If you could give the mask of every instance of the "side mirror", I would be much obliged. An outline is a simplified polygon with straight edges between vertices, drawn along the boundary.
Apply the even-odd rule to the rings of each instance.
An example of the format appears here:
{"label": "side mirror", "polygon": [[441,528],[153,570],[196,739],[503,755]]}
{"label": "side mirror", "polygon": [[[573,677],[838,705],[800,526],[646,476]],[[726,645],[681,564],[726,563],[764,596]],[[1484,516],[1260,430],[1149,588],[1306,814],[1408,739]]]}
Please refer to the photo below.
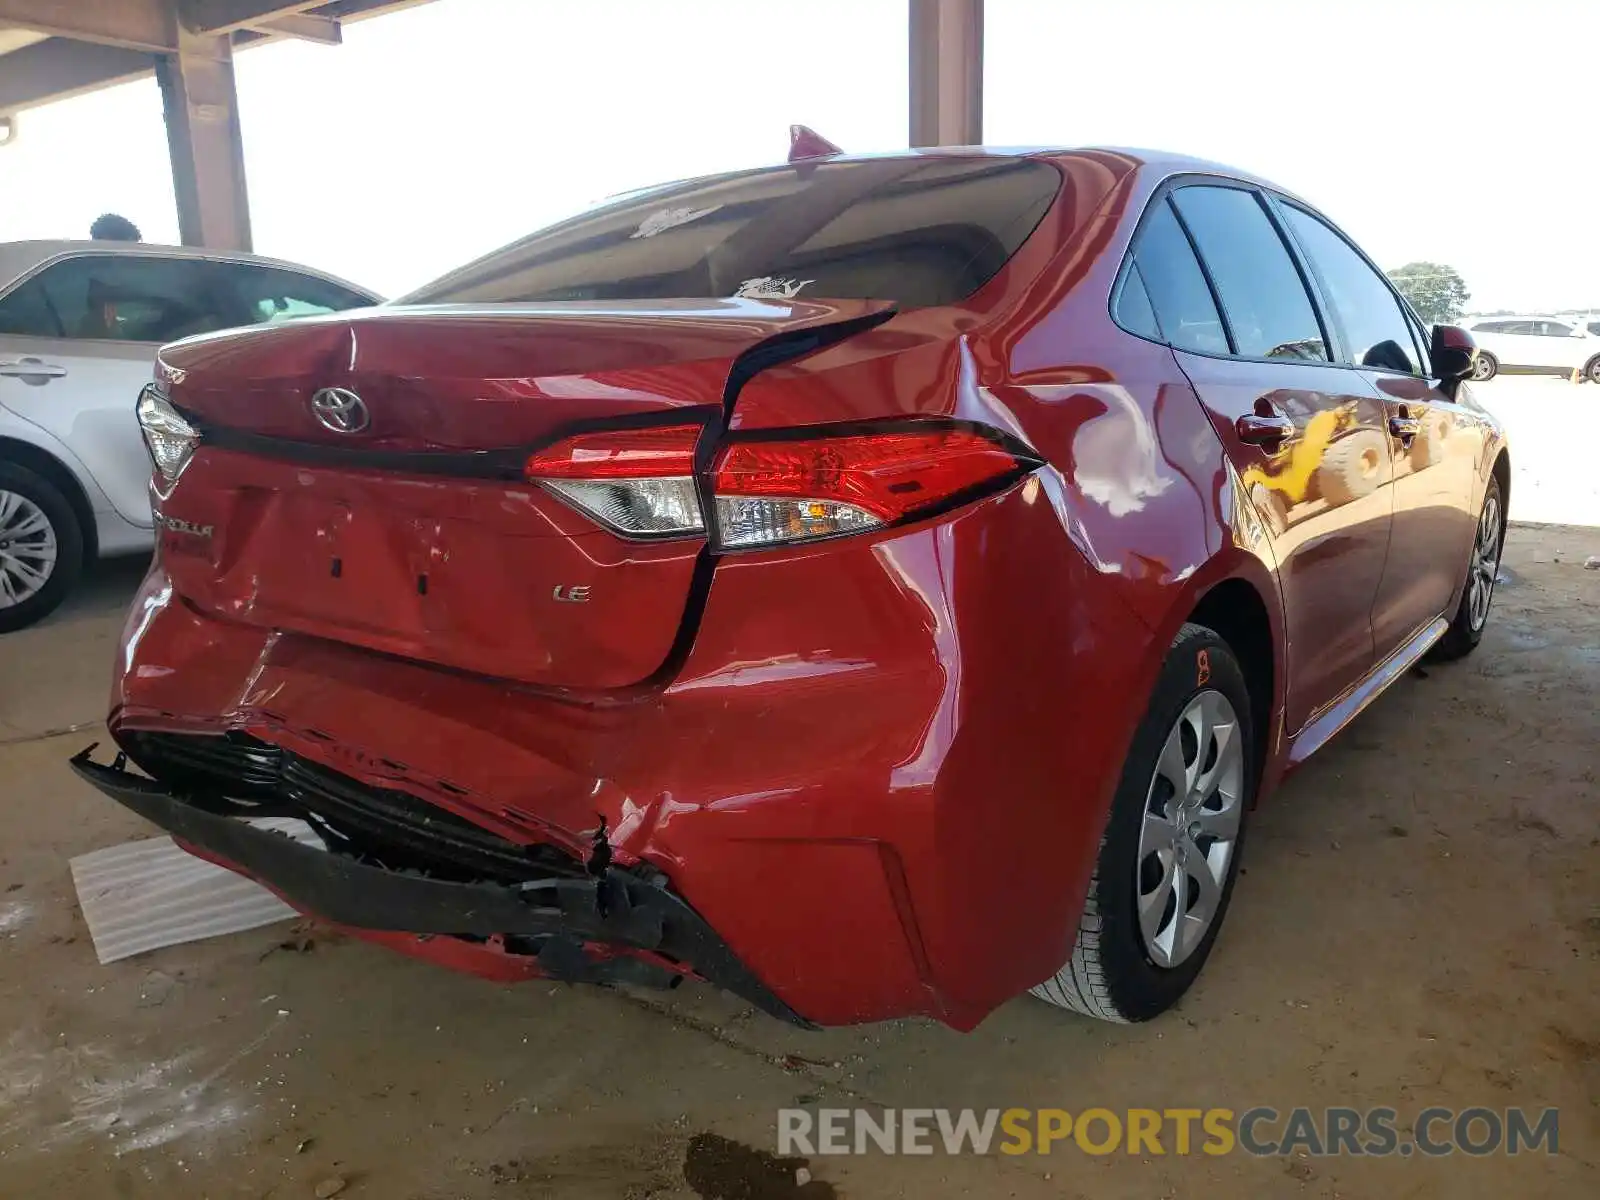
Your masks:
{"label": "side mirror", "polygon": [[1435,325],[1432,330],[1431,347],[1431,357],[1434,374],[1443,381],[1454,384],[1473,375],[1477,346],[1470,333],[1459,327],[1447,325]]}

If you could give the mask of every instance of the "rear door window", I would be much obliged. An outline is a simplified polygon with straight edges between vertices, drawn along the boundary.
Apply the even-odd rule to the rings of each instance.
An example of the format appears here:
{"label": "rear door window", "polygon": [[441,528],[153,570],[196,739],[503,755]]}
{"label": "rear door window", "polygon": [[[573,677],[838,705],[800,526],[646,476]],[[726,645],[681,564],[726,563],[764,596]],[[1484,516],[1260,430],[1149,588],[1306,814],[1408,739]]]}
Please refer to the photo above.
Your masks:
{"label": "rear door window", "polygon": [[1218,294],[1238,354],[1245,357],[1330,361],[1314,306],[1291,256],[1256,193],[1241,188],[1197,185],[1178,188],[1171,198],[1189,231]]}
{"label": "rear door window", "polygon": [[1042,219],[1062,186],[1056,168],[1034,160],[973,157],[935,160],[904,158],[805,164],[698,180],[648,191],[548,228],[410,294],[402,303],[474,303],[719,297],[881,299],[905,308],[952,304],[970,295],[997,273]]}
{"label": "rear door window", "polygon": [[[1155,203],[1142,221],[1133,253],[1133,263],[1159,326],[1161,338],[1176,348],[1204,353],[1225,355],[1231,352],[1229,341],[1211,292],[1188,239],[1166,200]],[[1130,324],[1131,332],[1141,332]]]}
{"label": "rear door window", "polygon": [[205,260],[130,255],[88,254],[58,262],[38,274],[36,281],[65,338],[161,343],[238,323],[225,319]]}
{"label": "rear door window", "polygon": [[1413,331],[1397,297],[1385,280],[1343,236],[1314,215],[1286,203],[1283,208],[1286,223],[1310,262],[1344,336],[1346,355],[1353,365],[1416,374],[1423,372]]}
{"label": "rear door window", "polygon": [[221,293],[240,323],[273,323],[298,317],[325,314],[371,305],[372,300],[339,284],[314,276],[257,263],[218,262],[213,265],[224,277]]}
{"label": "rear door window", "polygon": [[60,325],[49,305],[37,279],[30,279],[17,287],[0,300],[0,335],[44,337],[59,337],[63,334]]}

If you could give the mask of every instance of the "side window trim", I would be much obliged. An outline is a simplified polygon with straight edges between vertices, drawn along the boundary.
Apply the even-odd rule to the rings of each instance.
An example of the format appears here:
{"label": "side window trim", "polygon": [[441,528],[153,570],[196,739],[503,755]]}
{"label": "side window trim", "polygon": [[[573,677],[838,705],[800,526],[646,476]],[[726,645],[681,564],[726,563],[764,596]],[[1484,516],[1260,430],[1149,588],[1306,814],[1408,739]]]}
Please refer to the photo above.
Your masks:
{"label": "side window trim", "polygon": [[1215,280],[1192,232],[1181,211],[1173,201],[1173,194],[1184,185],[1167,187],[1162,201],[1176,221],[1188,244],[1208,289],[1229,347],[1229,358],[1241,358],[1238,349],[1238,342]]}
{"label": "side window trim", "polygon": [[[1321,224],[1341,241],[1379,278],[1397,304],[1403,320],[1410,327],[1409,306],[1386,273],[1380,269],[1360,247],[1333,222],[1310,206],[1277,193],[1270,193],[1271,203],[1296,210]],[[1376,371],[1409,378],[1428,378],[1428,375],[1400,371],[1390,367],[1362,366],[1357,369]],[[1341,356],[1349,349],[1344,343],[1344,332],[1341,326]],[[1430,365],[1428,355],[1423,354],[1418,362]],[[1415,341],[1415,330],[1411,333]]]}
{"label": "side window trim", "polygon": [[1431,328],[1420,316],[1407,298],[1403,294],[1400,298],[1403,315],[1411,328],[1418,355],[1417,361],[1423,368],[1423,378],[1434,379],[1432,366],[1431,353],[1432,340]]}
{"label": "side window trim", "polygon": [[1338,364],[1353,368],[1350,335],[1336,309],[1329,299],[1328,285],[1321,272],[1289,225],[1284,215],[1285,199],[1276,193],[1263,192],[1275,224],[1291,249],[1292,256],[1309,281],[1314,303],[1325,328],[1329,346]]}
{"label": "side window trim", "polygon": [[1131,329],[1118,318],[1122,310],[1123,298],[1130,283],[1138,287],[1144,297],[1160,344],[1167,344],[1167,335],[1161,327],[1160,317],[1149,299],[1149,291],[1130,246],[1114,284],[1110,304],[1110,310],[1114,323],[1124,331],[1144,340],[1150,340],[1146,335]]}
{"label": "side window trim", "polygon": [[1350,365],[1342,361],[1347,355],[1348,344],[1347,335],[1332,305],[1328,300],[1324,281],[1287,224],[1279,207],[1279,195],[1266,189],[1253,189],[1294,264],[1310,300],[1324,343],[1332,359],[1331,365]]}
{"label": "side window trim", "polygon": [[[1136,269],[1135,254],[1147,221],[1154,212],[1164,205],[1182,230],[1204,279],[1231,351],[1226,354],[1173,346],[1163,330],[1161,344],[1197,356],[1246,362],[1285,365],[1286,359],[1238,355],[1237,342],[1210,271],[1181,212],[1171,201],[1172,193],[1186,186],[1226,187],[1252,193],[1263,206],[1304,286],[1325,343],[1332,354],[1343,354],[1342,331],[1333,323],[1316,280],[1308,274],[1308,264],[1276,210],[1277,194],[1240,179],[1188,172],[1167,177],[1152,191],[1128,241],[1108,299],[1107,308],[1114,325],[1140,340],[1150,340],[1123,326],[1116,318],[1117,303],[1125,280],[1131,270]],[[1349,363],[1341,361],[1295,360],[1293,366],[1353,369]]]}

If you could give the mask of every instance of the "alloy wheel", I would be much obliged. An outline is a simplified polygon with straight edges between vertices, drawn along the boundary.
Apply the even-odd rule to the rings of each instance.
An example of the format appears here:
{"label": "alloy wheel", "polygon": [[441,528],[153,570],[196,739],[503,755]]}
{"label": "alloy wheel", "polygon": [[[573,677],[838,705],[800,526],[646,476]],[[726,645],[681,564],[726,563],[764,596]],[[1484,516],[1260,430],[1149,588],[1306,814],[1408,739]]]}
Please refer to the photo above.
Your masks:
{"label": "alloy wheel", "polygon": [[1468,617],[1472,631],[1476,633],[1483,628],[1487,620],[1498,569],[1502,537],[1499,498],[1492,493],[1486,500],[1473,546],[1468,583]]}
{"label": "alloy wheel", "polygon": [[54,571],[58,553],[56,532],[45,512],[28,497],[16,492],[0,490],[0,609],[18,605],[35,596],[45,585]]}
{"label": "alloy wheel", "polygon": [[1158,967],[1171,968],[1179,965],[1198,949],[1221,910],[1224,890],[1241,827],[1245,776],[1243,741],[1237,714],[1225,694],[1203,689],[1189,700],[1168,734],[1149,785],[1135,869],[1136,905],[1144,949]]}
{"label": "alloy wheel", "polygon": [[1472,380],[1482,382],[1492,377],[1493,368],[1489,360],[1481,355],[1477,355],[1473,361],[1473,367]]}

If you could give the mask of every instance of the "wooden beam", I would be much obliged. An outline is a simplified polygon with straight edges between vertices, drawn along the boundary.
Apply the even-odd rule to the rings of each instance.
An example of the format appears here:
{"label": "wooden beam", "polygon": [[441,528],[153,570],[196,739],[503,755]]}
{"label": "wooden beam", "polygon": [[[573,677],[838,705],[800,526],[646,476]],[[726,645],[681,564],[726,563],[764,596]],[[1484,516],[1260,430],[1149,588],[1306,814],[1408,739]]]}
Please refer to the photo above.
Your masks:
{"label": "wooden beam", "polygon": [[339,20],[308,14],[293,14],[274,17],[257,22],[250,27],[256,31],[332,46],[342,44],[342,28]]}
{"label": "wooden beam", "polygon": [[[51,35],[121,48],[157,52],[174,50],[177,44],[177,18],[172,0],[0,0],[0,25],[11,25]],[[11,66],[8,54],[6,64],[8,74]]]}
{"label": "wooden beam", "polygon": [[265,23],[279,18],[296,16],[318,7],[327,0],[293,0],[287,3],[282,0],[177,0],[183,25],[193,32],[201,34],[219,34],[247,28],[259,28]]}
{"label": "wooden beam", "polygon": [[151,53],[62,38],[50,38],[0,57],[0,112],[13,112],[92,91],[149,74],[154,69],[156,58]]}
{"label": "wooden beam", "polygon": [[911,146],[973,145],[982,143],[983,32],[983,0],[910,0],[910,72],[909,77]]}
{"label": "wooden beam", "polygon": [[156,70],[163,100],[181,238],[185,245],[240,251],[252,249],[241,133],[229,35],[205,36],[184,32],[179,52],[162,58]]}

